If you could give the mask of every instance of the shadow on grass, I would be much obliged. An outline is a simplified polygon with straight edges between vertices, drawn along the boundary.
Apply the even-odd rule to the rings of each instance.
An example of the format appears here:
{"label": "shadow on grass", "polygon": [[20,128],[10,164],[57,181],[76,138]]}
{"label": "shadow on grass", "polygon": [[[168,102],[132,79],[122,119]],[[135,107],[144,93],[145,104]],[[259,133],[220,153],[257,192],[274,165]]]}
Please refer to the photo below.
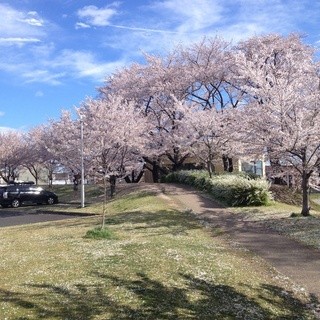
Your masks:
{"label": "shadow on grass", "polygon": [[[100,273],[96,274],[97,282],[91,285],[87,284],[81,284],[70,286],[58,286],[50,284],[40,284],[28,285],[27,293],[22,293],[0,290],[1,301],[12,308],[16,315],[18,311],[29,316],[9,319],[80,319],[90,320],[100,316],[104,319],[159,319],[167,320],[182,319],[301,319],[311,319],[307,315],[307,308],[302,302],[294,297],[291,292],[287,292],[282,288],[265,284],[256,289],[255,298],[248,297],[244,294],[227,285],[218,284],[197,278],[189,274],[179,274],[182,285],[178,287],[168,285],[152,279],[145,274],[141,273],[136,274],[134,279],[124,279]],[[314,299],[312,303],[319,303]],[[122,296],[118,294],[122,291]]]}
{"label": "shadow on grass", "polygon": [[144,232],[144,230],[149,237],[151,234],[155,235],[170,234],[174,235],[183,234],[193,229],[199,229],[202,227],[195,218],[188,213],[183,213],[173,210],[161,210],[154,212],[148,212],[142,211],[126,212],[114,215],[111,217],[107,217],[105,222],[107,226],[118,225],[123,225],[121,229],[129,232]]}

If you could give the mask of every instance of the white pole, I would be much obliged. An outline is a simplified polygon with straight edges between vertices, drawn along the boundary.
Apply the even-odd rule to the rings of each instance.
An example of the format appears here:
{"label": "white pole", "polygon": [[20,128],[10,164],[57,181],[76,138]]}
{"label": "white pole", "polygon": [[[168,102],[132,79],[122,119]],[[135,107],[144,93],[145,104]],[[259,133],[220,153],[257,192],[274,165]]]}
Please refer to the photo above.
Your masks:
{"label": "white pole", "polygon": [[83,121],[81,117],[80,121],[81,145],[81,208],[84,208],[85,206],[85,193],[84,176],[84,156],[83,152],[84,152],[83,132]]}

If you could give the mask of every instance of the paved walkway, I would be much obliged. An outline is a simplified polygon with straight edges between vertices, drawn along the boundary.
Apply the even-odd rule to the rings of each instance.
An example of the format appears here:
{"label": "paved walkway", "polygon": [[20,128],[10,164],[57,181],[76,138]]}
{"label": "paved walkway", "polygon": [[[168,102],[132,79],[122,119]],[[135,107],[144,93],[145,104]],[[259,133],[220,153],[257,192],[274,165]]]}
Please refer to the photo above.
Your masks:
{"label": "paved walkway", "polygon": [[224,230],[239,244],[262,257],[269,262],[279,271],[290,278],[296,283],[304,288],[311,294],[320,299],[320,251],[315,249],[310,248],[284,236],[278,234],[269,230],[266,230],[252,222],[241,221],[236,215],[232,214],[220,206],[211,199],[205,197],[193,189],[183,186],[178,185],[164,184],[162,187],[167,195],[178,201],[187,209],[191,209],[193,212],[213,226],[218,227]]}
{"label": "paved walkway", "polygon": [[[48,205],[44,206],[36,205],[27,205],[17,208],[0,208],[0,227],[7,227],[12,226],[29,224],[47,222],[68,219],[76,218],[93,215],[89,213],[82,213],[75,210],[74,212],[66,211],[68,212],[60,211],[55,211],[53,207]],[[63,209],[64,204],[58,204],[54,206],[59,207]]]}
{"label": "paved walkway", "polygon": [[35,223],[44,222],[54,221],[66,219],[77,218],[84,215],[78,215],[74,214],[74,215],[59,213],[50,213],[45,211],[42,213],[32,213],[24,212],[22,207],[18,212],[16,209],[10,209],[6,210],[0,209],[0,228],[3,227],[13,226],[18,225],[31,224]]}

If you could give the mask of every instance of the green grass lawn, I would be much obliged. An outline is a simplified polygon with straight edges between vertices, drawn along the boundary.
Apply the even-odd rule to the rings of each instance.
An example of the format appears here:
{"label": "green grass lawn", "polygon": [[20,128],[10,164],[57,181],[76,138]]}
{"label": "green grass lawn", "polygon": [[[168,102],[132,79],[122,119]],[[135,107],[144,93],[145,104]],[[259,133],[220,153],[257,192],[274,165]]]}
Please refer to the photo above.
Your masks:
{"label": "green grass lawn", "polygon": [[[101,219],[100,215],[54,222],[4,228],[0,229],[0,251],[1,255],[0,266],[0,319],[151,319],[314,319],[306,306],[310,298],[285,277],[279,274],[262,260],[244,250],[224,241],[218,230],[202,227],[191,213],[177,210],[164,199],[151,192],[139,191],[108,202],[106,225],[114,236],[109,239],[97,240],[85,237],[87,232],[100,225]],[[93,202],[85,209],[99,214],[102,207],[98,200]],[[73,205],[70,200],[72,210],[82,210]],[[93,190],[93,198],[100,195]]]}

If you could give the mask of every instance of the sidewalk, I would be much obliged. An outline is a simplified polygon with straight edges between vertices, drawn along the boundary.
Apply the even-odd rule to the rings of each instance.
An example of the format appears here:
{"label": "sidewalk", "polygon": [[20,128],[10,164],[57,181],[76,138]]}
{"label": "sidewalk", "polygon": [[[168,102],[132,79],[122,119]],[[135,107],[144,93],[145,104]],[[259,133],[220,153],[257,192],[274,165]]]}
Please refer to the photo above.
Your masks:
{"label": "sidewalk", "polygon": [[187,209],[191,210],[202,219],[212,226],[217,227],[225,231],[237,243],[263,258],[276,268],[280,272],[288,277],[297,284],[306,289],[307,292],[315,296],[320,300],[320,251],[306,246],[286,237],[262,228],[252,223],[239,220],[236,215],[232,214],[212,200],[203,196],[198,192],[188,187],[174,184],[163,184],[161,189],[165,189],[165,194],[177,201]]}

